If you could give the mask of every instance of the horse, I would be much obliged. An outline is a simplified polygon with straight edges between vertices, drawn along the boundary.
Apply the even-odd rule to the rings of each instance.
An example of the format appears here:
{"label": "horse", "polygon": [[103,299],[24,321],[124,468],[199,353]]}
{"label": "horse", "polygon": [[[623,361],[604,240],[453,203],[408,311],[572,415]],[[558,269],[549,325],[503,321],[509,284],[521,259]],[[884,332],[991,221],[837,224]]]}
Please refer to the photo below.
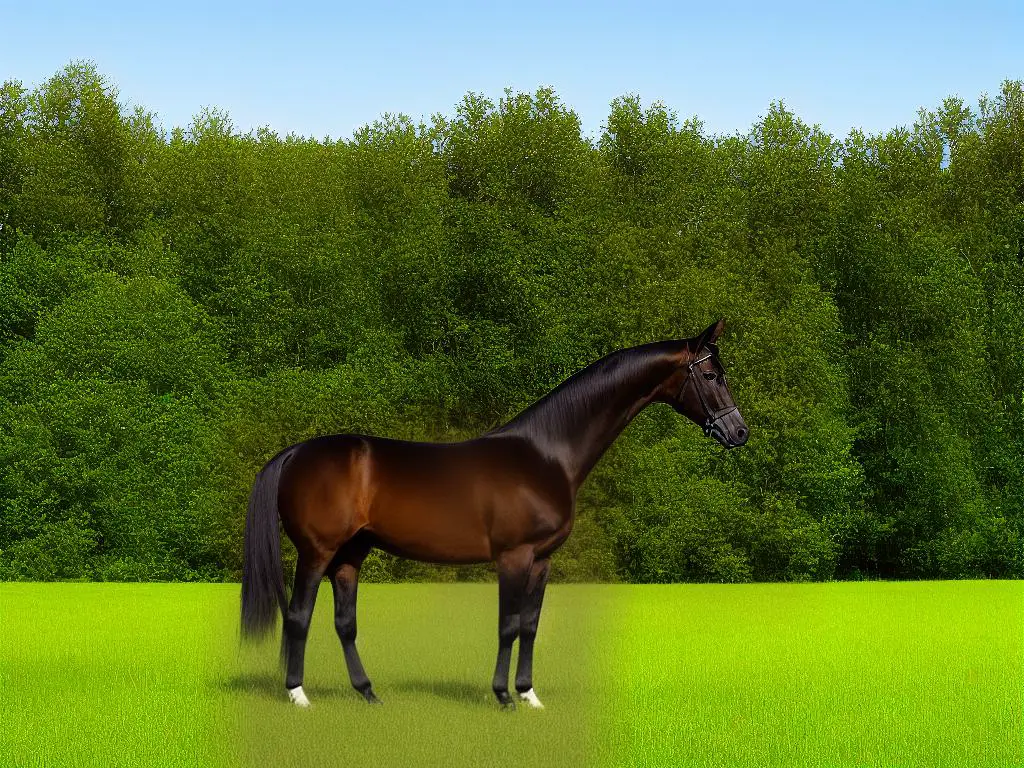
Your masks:
{"label": "horse", "polygon": [[[520,701],[533,708],[543,707],[532,682],[533,651],[552,554],[565,542],[573,527],[576,495],[591,469],[632,419],[650,403],[666,403],[727,449],[746,444],[750,432],[734,402],[716,346],[725,321],[719,320],[695,338],[654,342],[613,352],[573,375],[506,424],[470,441],[447,443],[410,442],[356,434],[321,436],[290,446],[273,457],[258,473],[249,499],[245,529],[241,605],[242,638],[259,637],[271,629],[279,612],[283,620],[282,653],[286,666],[285,687],[290,701],[303,708],[311,705],[303,689],[305,645],[319,584],[326,575],[334,593],[335,624],[352,686],[370,703],[380,703],[356,649],[356,602],[359,571],[365,556],[375,547],[401,557],[442,564],[496,563],[498,583],[498,650],[492,689],[501,707],[516,708],[508,687],[513,642],[520,641],[515,686]],[[287,601],[280,550],[279,522],[298,552],[292,594]]]}

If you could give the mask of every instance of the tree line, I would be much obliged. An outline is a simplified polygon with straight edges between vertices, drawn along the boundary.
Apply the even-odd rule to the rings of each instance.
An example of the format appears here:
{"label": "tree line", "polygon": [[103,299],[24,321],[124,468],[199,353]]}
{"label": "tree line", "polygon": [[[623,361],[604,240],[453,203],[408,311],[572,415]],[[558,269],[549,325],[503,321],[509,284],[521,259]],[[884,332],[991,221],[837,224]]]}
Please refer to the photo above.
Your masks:
{"label": "tree line", "polygon": [[[748,132],[715,136],[663,106],[627,96],[614,101],[599,137],[584,136],[577,116],[549,88],[492,99],[469,93],[450,115],[422,123],[388,114],[341,141],[236,129],[223,111],[205,110],[187,127],[165,131],[148,111],[120,103],[115,87],[89,63],[73,63],[34,89],[10,80],[0,89],[0,579],[227,580],[239,575],[245,503],[256,470],[282,447],[315,435],[351,431],[430,441],[468,438],[502,423],[586,364],[616,348],[693,335],[721,316],[728,322],[721,346],[733,393],[753,433],[747,447],[726,453],[664,406],[645,410],[602,460],[581,494],[575,531],[552,565],[556,579],[654,582],[1024,576],[1024,89],[1012,81],[973,106],[951,97],[906,128],[834,138],[775,102]],[[368,579],[486,579],[486,567],[437,568],[374,554],[364,568]]]}

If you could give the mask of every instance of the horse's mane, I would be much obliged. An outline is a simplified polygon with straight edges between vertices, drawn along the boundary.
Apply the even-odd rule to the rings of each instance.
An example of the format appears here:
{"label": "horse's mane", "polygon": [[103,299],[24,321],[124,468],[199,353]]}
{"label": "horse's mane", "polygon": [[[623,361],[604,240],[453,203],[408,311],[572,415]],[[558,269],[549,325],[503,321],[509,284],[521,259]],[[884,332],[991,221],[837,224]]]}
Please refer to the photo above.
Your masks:
{"label": "horse's mane", "polygon": [[503,426],[494,429],[488,435],[517,434],[529,437],[543,437],[565,433],[588,421],[607,406],[611,395],[624,387],[634,387],[655,362],[665,359],[666,354],[677,352],[688,340],[654,342],[613,352],[597,360],[564,381]]}

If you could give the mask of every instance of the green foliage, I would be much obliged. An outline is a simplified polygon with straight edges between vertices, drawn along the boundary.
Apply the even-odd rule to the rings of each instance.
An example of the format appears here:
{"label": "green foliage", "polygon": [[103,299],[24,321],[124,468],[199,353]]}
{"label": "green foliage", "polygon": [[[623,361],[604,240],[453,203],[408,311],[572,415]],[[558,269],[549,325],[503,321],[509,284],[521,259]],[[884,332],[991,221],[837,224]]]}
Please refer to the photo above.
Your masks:
{"label": "green foliage", "polygon": [[[12,81],[0,87],[0,578],[221,579],[238,575],[245,502],[255,471],[283,446],[320,434],[354,431],[412,439],[461,439],[500,424],[602,353],[656,339],[687,337],[721,315],[728,319],[723,354],[734,394],[753,432],[749,445],[726,455],[666,408],[651,408],[627,430],[582,490],[575,532],[553,564],[561,580],[729,581],[889,577],[1024,576],[1024,160],[1024,88],[1012,81],[974,110],[951,98],[907,130],[835,140],[776,103],[745,135],[710,136],[699,123],[629,95],[612,103],[605,129],[595,142],[581,136],[579,118],[549,89],[492,100],[470,93],[450,117],[420,124],[389,114],[340,142],[236,130],[227,115],[213,108],[166,135],[141,108],[130,109],[91,64],[74,62],[34,91]],[[364,567],[368,580],[487,579],[488,568],[438,569],[377,554]]]}
{"label": "green foliage", "polygon": [[117,99],[117,93],[90,63],[72,63],[32,93],[19,97],[17,84],[7,83],[4,88],[2,133],[6,148],[0,152],[9,216],[7,224],[26,230],[43,243],[66,232],[81,234],[100,232],[122,238],[141,226],[153,212],[153,163],[162,147],[151,116],[140,110],[129,112]]}
{"label": "green foliage", "polygon": [[217,342],[215,327],[205,313],[174,285],[155,278],[122,279],[101,274],[94,279],[92,285],[52,310],[40,323],[35,336],[35,348],[47,357],[54,369],[70,376],[121,381],[145,381],[154,395],[198,393],[205,396],[212,395],[217,380],[223,377],[223,355]]}

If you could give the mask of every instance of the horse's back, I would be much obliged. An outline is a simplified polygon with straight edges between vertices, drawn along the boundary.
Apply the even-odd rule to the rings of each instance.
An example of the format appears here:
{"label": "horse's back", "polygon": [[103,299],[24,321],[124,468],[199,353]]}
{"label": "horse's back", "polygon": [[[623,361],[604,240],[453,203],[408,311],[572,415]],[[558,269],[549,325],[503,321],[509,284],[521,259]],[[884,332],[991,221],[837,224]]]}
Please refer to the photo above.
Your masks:
{"label": "horse's back", "polygon": [[[296,447],[282,478],[281,507],[285,529],[301,551],[304,546],[322,552],[337,548],[361,531],[372,537],[374,545],[402,556],[437,562],[482,562],[492,559],[496,550],[512,546],[542,528],[558,528],[571,505],[559,472],[547,472],[537,454],[520,440],[487,437],[459,443],[422,443],[359,435],[335,435],[311,440]],[[549,478],[538,484],[538,477]]]}
{"label": "horse's back", "polygon": [[369,517],[367,528],[381,547],[398,555],[434,562],[484,562],[492,558],[491,542],[493,481],[494,448],[479,440],[457,443],[421,443],[384,439],[371,441],[374,494],[368,513]]}

